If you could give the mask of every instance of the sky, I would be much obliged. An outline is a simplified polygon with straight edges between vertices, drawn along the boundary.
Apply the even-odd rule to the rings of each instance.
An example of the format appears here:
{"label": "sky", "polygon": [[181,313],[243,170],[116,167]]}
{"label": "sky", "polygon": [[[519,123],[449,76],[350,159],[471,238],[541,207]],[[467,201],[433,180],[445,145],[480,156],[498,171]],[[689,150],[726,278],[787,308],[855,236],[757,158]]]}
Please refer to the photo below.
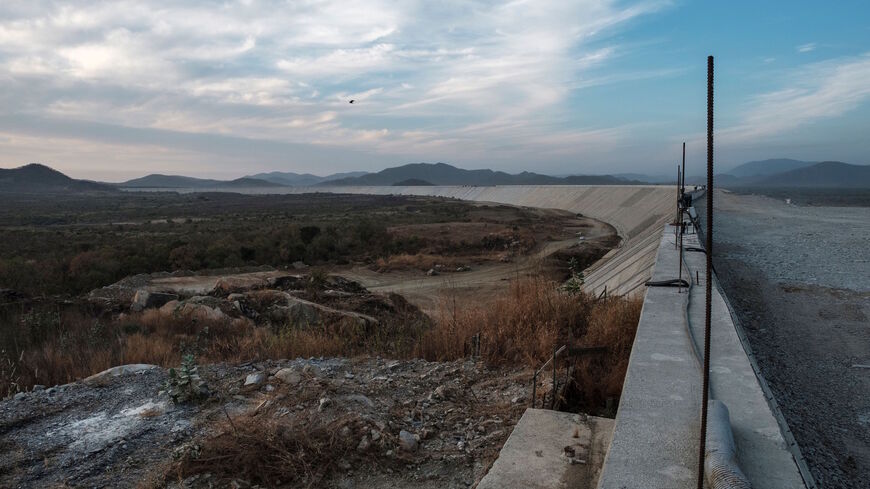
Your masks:
{"label": "sky", "polygon": [[155,172],[224,179],[273,170],[324,174],[354,170],[374,171],[411,162],[446,162],[459,167],[564,174],[642,173],[671,175],[681,155],[681,142],[686,140],[689,174],[700,173],[706,157],[706,55],[716,56],[716,165],[723,170],[749,160],[783,157],[870,164],[870,2],[627,0],[430,1],[280,0],[167,0],[95,1],[3,0],[0,13],[0,167],[9,168],[39,161],[75,177],[117,182]]}

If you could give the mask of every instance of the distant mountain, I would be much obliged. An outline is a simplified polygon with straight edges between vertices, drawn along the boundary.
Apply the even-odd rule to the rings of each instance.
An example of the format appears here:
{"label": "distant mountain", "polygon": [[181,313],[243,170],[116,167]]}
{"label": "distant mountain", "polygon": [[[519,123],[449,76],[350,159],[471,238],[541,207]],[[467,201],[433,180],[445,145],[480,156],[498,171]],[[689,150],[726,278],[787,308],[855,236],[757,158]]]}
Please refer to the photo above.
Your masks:
{"label": "distant mountain", "polygon": [[676,182],[676,175],[671,176],[659,175],[653,175],[637,173],[620,173],[618,174],[613,174],[614,177],[628,181],[634,181],[652,183],[657,183],[671,184]]}
{"label": "distant mountain", "polygon": [[299,174],[291,172],[282,172],[274,171],[274,172],[254,174],[247,177],[271,182],[282,185],[291,186],[312,186],[326,181],[358,177],[367,174],[367,172],[361,171],[338,173],[323,177],[311,174]]}
{"label": "distant mountain", "polygon": [[444,163],[414,163],[388,169],[354,178],[346,178],[322,183],[318,185],[343,186],[388,186],[408,180],[421,180],[436,185],[463,185],[482,186],[505,185],[589,185],[632,184],[637,182],[624,180],[611,176],[573,176],[562,178],[527,172],[512,174],[487,169],[471,170],[460,169]]}
{"label": "distant mountain", "polygon": [[412,178],[398,182],[392,184],[392,186],[433,186],[433,184],[427,181],[419,179]]}
{"label": "distant mountain", "polygon": [[81,192],[112,192],[118,190],[110,185],[86,180],[73,179],[60,172],[42,164],[32,163],[21,167],[12,169],[0,169],[0,192],[29,193],[58,193]]}
{"label": "distant mountain", "polygon": [[210,188],[214,189],[223,188],[245,188],[268,187],[279,187],[284,185],[255,178],[245,177],[228,181],[209,179],[203,179],[191,177],[172,175],[152,174],[143,177],[116,184],[119,188]]}
{"label": "distant mountain", "polygon": [[754,182],[753,185],[771,187],[807,187],[870,188],[870,165],[855,165],[833,161],[826,161],[808,166],[776,174]]}
{"label": "distant mountain", "polygon": [[725,172],[729,175],[741,178],[759,176],[766,176],[789,171],[810,166],[816,164],[816,162],[811,162],[788,159],[768,159],[760,161],[753,161],[742,164],[729,171]]}

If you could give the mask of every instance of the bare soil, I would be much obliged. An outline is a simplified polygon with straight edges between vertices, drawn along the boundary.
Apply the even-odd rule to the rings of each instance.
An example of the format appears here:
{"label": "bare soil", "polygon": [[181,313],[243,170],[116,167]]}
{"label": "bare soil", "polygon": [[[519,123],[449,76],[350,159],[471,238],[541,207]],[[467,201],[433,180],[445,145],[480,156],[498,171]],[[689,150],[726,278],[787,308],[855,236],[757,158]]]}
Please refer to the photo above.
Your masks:
{"label": "bare soil", "polygon": [[471,221],[399,226],[389,229],[392,234],[405,237],[425,235],[433,244],[403,266],[394,261],[372,266],[356,266],[339,271],[342,275],[359,282],[371,291],[399,293],[426,312],[434,313],[448,301],[451,307],[490,301],[504,294],[512,279],[533,275],[559,281],[569,278],[571,259],[581,271],[593,264],[618,244],[619,239],[614,229],[606,223],[560,210],[522,208],[504,205],[474,204],[478,208],[469,214]]}

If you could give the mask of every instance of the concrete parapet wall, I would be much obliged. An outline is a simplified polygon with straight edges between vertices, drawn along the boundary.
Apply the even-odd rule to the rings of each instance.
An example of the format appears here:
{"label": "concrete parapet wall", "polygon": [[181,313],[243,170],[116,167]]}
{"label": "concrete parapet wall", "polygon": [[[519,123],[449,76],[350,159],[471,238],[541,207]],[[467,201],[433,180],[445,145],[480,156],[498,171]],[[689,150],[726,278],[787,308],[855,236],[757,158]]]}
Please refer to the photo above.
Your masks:
{"label": "concrete parapet wall", "polygon": [[[689,318],[698,350],[702,351],[704,315],[704,253],[688,252],[682,278],[694,277],[697,269],[700,282],[689,291],[672,287],[650,287],[647,291],[623,389],[613,437],[598,487],[604,489],[663,487],[691,489],[695,487],[700,429],[701,372],[689,332]],[[725,403],[731,414],[731,422],[741,467],[756,489],[779,489],[804,487],[803,480],[740,340],[729,312],[718,288],[714,287],[712,300],[711,371],[711,396]],[[678,278],[679,253],[672,227],[668,225],[660,237],[653,277],[656,281]],[[695,236],[685,236],[684,247],[695,247],[699,244]]]}

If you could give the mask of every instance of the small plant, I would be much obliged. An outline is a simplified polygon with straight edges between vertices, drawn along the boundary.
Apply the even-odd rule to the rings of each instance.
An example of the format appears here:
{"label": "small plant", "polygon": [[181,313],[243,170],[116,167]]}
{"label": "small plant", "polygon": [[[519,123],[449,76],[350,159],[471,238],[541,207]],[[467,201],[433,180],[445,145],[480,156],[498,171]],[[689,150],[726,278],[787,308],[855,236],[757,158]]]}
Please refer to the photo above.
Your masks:
{"label": "small plant", "polygon": [[311,290],[315,291],[323,288],[327,282],[329,277],[328,273],[322,268],[314,268],[309,272],[307,287]]}
{"label": "small plant", "polygon": [[568,265],[570,272],[571,270],[572,275],[581,274],[582,274],[582,268],[579,263],[576,257],[571,257],[569,260]]}
{"label": "small plant", "polygon": [[192,354],[185,354],[182,359],[182,364],[179,370],[170,367],[169,373],[169,377],[164,388],[174,403],[179,404],[204,398],[208,396],[209,391],[205,381],[198,375],[198,368]]}
{"label": "small plant", "polygon": [[579,295],[582,291],[582,286],[585,281],[585,277],[582,271],[580,272],[572,272],[572,277],[565,282],[561,285],[560,290],[569,294],[570,295]]}

